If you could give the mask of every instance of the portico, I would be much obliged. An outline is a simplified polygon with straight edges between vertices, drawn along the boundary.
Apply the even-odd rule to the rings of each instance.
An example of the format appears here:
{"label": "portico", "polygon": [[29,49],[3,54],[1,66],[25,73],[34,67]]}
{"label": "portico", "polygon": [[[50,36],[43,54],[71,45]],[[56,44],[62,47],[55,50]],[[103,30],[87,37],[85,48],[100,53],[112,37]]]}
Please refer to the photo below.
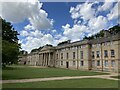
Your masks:
{"label": "portico", "polygon": [[54,51],[53,47],[47,47],[49,46],[45,47],[40,51],[42,52],[39,52],[39,65],[42,66],[54,66],[54,53],[53,55]]}

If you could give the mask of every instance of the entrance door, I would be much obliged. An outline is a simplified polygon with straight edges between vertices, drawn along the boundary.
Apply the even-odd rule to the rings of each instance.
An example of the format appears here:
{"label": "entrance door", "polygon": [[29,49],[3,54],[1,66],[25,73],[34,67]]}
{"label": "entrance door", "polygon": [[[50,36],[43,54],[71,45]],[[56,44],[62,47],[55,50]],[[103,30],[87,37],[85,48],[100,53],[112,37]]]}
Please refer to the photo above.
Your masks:
{"label": "entrance door", "polygon": [[69,62],[66,62],[66,68],[69,68]]}

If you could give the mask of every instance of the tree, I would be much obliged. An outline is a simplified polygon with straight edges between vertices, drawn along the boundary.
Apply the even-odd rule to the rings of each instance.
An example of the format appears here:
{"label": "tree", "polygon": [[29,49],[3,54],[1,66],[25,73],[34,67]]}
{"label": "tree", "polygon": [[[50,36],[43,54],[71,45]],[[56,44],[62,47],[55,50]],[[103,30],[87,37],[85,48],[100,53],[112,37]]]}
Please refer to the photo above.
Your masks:
{"label": "tree", "polygon": [[5,20],[1,19],[2,21],[2,65],[13,64],[13,63],[17,63],[19,53],[20,45],[18,43],[18,39],[17,35],[19,35],[17,31],[15,31],[15,30],[11,24],[10,22],[6,22]]}

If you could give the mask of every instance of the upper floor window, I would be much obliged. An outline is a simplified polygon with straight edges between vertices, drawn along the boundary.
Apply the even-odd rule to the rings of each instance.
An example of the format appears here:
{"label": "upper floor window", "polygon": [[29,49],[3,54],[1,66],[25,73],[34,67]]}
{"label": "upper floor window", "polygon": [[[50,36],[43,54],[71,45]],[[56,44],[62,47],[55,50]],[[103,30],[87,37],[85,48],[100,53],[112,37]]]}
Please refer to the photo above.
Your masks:
{"label": "upper floor window", "polygon": [[73,59],[75,59],[75,52],[73,52]]}
{"label": "upper floor window", "polygon": [[80,58],[83,59],[83,51],[80,51]]}
{"label": "upper floor window", "polygon": [[97,58],[101,57],[100,56],[100,51],[96,51]]}
{"label": "upper floor window", "polygon": [[71,49],[75,49],[76,48],[72,46]]}
{"label": "upper floor window", "polygon": [[92,51],[92,58],[94,58],[94,51]]}
{"label": "upper floor window", "polygon": [[58,59],[58,54],[56,54],[56,59]]}
{"label": "upper floor window", "polygon": [[96,44],[97,48],[98,47],[102,44]]}
{"label": "upper floor window", "polygon": [[66,50],[70,50],[70,47],[69,47],[67,48],[66,49]]}
{"label": "upper floor window", "polygon": [[104,46],[108,45],[107,44],[107,42],[103,43]]}
{"label": "upper floor window", "polygon": [[63,59],[63,53],[61,53],[61,59]]}
{"label": "upper floor window", "polygon": [[81,45],[81,48],[85,48],[87,46],[85,45]]}
{"label": "upper floor window", "polygon": [[104,57],[108,57],[108,51],[106,50],[104,50]]}
{"label": "upper floor window", "polygon": [[111,40],[110,45],[113,45],[113,42]]}
{"label": "upper floor window", "polygon": [[97,45],[93,44],[92,43],[92,47],[95,47]]}
{"label": "upper floor window", "polygon": [[69,54],[67,52],[66,56],[67,60],[69,58]]}
{"label": "upper floor window", "polygon": [[111,50],[111,57],[115,57],[115,51],[113,50]]}

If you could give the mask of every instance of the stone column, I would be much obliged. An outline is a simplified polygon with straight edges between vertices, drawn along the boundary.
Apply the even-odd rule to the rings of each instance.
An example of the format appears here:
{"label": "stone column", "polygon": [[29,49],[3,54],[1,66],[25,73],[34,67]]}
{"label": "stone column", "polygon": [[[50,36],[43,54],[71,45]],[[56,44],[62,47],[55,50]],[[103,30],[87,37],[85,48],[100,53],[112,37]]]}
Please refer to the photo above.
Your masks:
{"label": "stone column", "polygon": [[48,53],[46,53],[46,66],[48,66]]}
{"label": "stone column", "polygon": [[42,67],[42,59],[43,61],[42,57],[42,53],[40,56],[40,64]]}
{"label": "stone column", "polygon": [[43,53],[43,66],[45,66],[45,53]]}
{"label": "stone column", "polygon": [[45,54],[45,63],[44,63],[46,67],[46,52]]}
{"label": "stone column", "polygon": [[39,66],[41,66],[41,54],[39,54]]}
{"label": "stone column", "polygon": [[48,52],[47,54],[47,67],[48,65]]}
{"label": "stone column", "polygon": [[51,53],[51,59],[50,57],[51,61],[50,59],[51,65],[52,67],[53,65],[53,53]]}
{"label": "stone column", "polygon": [[49,64],[49,53],[47,53],[47,67]]}
{"label": "stone column", "polygon": [[45,55],[44,60],[44,64],[46,67],[46,52],[45,54],[44,57]]}
{"label": "stone column", "polygon": [[44,53],[42,53],[42,66],[44,66]]}
{"label": "stone column", "polygon": [[48,64],[49,62],[49,66],[51,66],[51,57],[49,52],[49,60]]}

